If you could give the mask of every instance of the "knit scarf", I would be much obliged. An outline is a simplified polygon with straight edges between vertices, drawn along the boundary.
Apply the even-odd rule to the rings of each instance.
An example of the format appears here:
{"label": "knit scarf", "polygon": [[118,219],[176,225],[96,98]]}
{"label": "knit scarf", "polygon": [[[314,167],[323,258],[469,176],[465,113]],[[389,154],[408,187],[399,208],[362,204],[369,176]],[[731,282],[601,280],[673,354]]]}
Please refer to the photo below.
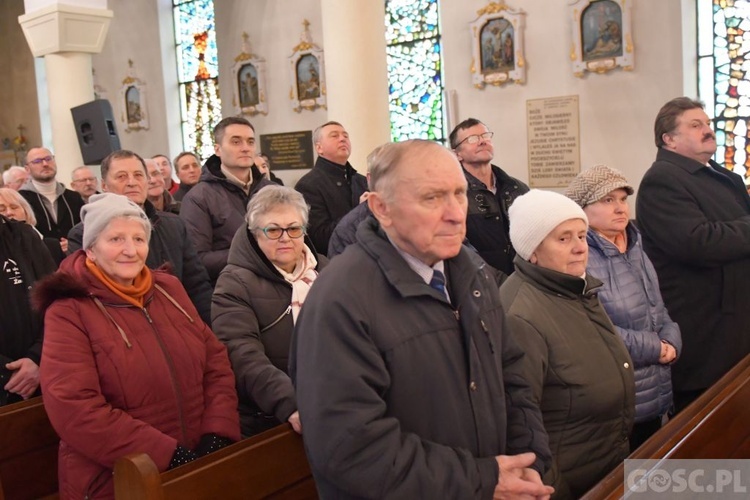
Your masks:
{"label": "knit scarf", "polygon": [[92,261],[87,257],[85,263],[88,270],[110,290],[128,303],[140,308],[144,307],[145,294],[152,288],[152,273],[146,265],[135,279],[133,285],[122,285],[114,281],[108,276]]}
{"label": "knit scarf", "polygon": [[281,274],[284,279],[292,285],[292,291],[291,304],[293,321],[295,324],[301,308],[312,285],[318,274],[315,269],[317,265],[317,261],[309,248],[305,245],[300,261],[296,265],[294,270],[291,274],[276,266],[274,266]]}

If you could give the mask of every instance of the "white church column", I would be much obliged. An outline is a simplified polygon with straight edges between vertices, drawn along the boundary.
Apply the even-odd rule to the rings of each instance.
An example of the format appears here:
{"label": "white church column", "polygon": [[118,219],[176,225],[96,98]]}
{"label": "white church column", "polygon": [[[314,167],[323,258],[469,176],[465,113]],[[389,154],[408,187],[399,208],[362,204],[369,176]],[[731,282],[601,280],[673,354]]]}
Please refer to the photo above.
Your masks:
{"label": "white church column", "polygon": [[363,174],[366,170],[366,157],[376,146],[390,141],[390,122],[388,104],[388,84],[384,19],[384,1],[321,0],[323,43],[325,58],[328,115],[329,119],[341,122],[349,133],[352,140],[351,164]]}
{"label": "white church column", "polygon": [[47,0],[25,0],[26,14],[19,16],[19,21],[34,57],[44,57],[49,105],[49,118],[52,134],[52,145],[58,164],[58,179],[66,181],[75,167],[82,165],[82,160],[70,108],[92,101],[94,97],[91,54],[101,52],[113,12],[106,9],[106,0],[67,0],[65,4]]}

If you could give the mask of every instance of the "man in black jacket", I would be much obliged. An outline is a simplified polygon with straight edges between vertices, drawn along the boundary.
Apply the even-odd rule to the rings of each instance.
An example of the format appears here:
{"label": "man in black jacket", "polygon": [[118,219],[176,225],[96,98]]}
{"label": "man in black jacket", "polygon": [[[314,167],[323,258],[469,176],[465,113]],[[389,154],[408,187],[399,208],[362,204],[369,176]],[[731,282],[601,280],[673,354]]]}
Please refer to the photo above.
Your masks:
{"label": "man in black jacket", "polygon": [[385,145],[371,165],[371,192],[367,201],[376,219],[368,218],[358,227],[357,242],[331,262],[315,282],[300,313],[292,341],[289,371],[295,386],[307,453],[321,498],[407,498],[482,499],[514,494],[543,497],[554,490],[543,485],[540,476],[551,463],[551,455],[539,408],[532,401],[531,389],[521,374],[524,354],[508,334],[496,284],[483,260],[462,246],[466,223],[466,181],[453,153],[434,142],[417,140]]}
{"label": "man in black jacket", "polygon": [[679,360],[671,369],[675,406],[679,412],[750,352],[750,323],[747,316],[747,298],[750,294],[750,199],[740,176],[722,167],[711,159],[717,148],[716,138],[702,104],[684,96],[667,102],[658,113],[654,128],[657,151],[656,160],[643,177],[637,197],[637,216],[645,251],[651,259],[657,272],[664,301],[672,319],[679,324],[683,341],[683,351]]}
{"label": "man in black jacket", "polygon": [[499,167],[490,163],[494,158],[493,134],[486,125],[474,118],[470,118],[458,124],[449,136],[450,144],[462,165],[468,184],[467,238],[486,262],[507,275],[514,271],[513,262],[515,252],[510,242],[508,210],[510,206],[517,197],[529,191],[528,185],[510,176]]}
{"label": "man in black jacket", "polygon": [[318,253],[327,254],[330,237],[341,218],[366,198],[367,182],[365,176],[356,172],[348,161],[351,151],[351,144],[348,133],[339,122],[329,121],[316,129],[313,134],[313,140],[318,157],[314,167],[297,182],[295,189],[302,193],[310,208],[308,233]]}
{"label": "man in black jacket", "polygon": [[24,223],[12,221],[0,215],[0,295],[2,302],[0,309],[0,390],[0,405],[26,399],[35,393],[39,385],[39,364],[41,356],[43,332],[42,318],[31,307],[30,292],[34,284],[43,277],[54,272],[56,267],[46,247],[33,228]]}
{"label": "man in black jacket", "polygon": [[[144,210],[152,225],[152,232],[149,244],[149,252],[146,263],[150,269],[155,269],[168,262],[171,264],[173,273],[182,283],[204,322],[210,326],[211,317],[210,312],[212,291],[206,270],[199,259],[182,221],[177,215],[157,211],[147,199],[148,179],[145,162],[138,154],[126,150],[120,150],[112,153],[103,160],[101,167],[102,187],[105,192],[110,192],[126,196]],[[83,224],[79,223],[69,232],[69,252],[82,248]]]}

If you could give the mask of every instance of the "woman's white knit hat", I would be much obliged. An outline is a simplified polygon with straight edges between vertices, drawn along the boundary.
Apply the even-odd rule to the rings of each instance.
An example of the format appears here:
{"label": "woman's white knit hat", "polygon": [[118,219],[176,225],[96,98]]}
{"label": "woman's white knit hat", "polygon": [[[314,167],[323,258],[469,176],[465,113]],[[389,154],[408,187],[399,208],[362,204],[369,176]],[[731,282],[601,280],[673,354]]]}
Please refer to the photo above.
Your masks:
{"label": "woman's white knit hat", "polygon": [[517,254],[525,260],[529,260],[530,256],[553,229],[563,222],[572,219],[582,219],[588,227],[588,219],[582,208],[569,198],[556,192],[536,189],[532,190],[516,199],[509,209],[510,229],[510,236],[511,242]]}

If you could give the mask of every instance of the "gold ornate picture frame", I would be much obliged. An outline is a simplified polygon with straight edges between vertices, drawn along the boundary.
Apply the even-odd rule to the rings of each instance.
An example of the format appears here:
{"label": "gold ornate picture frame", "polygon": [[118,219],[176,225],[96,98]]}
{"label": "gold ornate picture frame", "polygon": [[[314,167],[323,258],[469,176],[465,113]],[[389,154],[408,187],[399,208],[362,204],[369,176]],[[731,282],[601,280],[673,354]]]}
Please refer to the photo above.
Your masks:
{"label": "gold ornate picture frame", "polygon": [[266,60],[252,53],[249,46],[249,37],[247,33],[242,34],[243,39],[242,52],[234,58],[235,63],[232,68],[234,94],[232,102],[236,114],[254,116],[258,114],[268,115],[268,108],[266,86]]}
{"label": "gold ornate picture frame", "polygon": [[128,60],[129,69],[127,77],[123,79],[120,94],[121,118],[125,131],[129,132],[149,129],[149,125],[147,105],[147,91],[146,84],[135,75],[134,64],[132,60]]}
{"label": "gold ornate picture frame", "polygon": [[631,2],[627,0],[576,0],[569,6],[572,23],[573,37],[570,56],[575,77],[582,77],[588,72],[602,74],[618,68],[628,71],[634,69],[634,50],[631,27]]}
{"label": "gold ornate picture frame", "polygon": [[289,59],[290,76],[291,82],[289,96],[294,111],[299,112],[303,110],[314,110],[318,108],[326,108],[326,89],[323,50],[313,42],[309,29],[310,22],[305,19],[303,23],[303,30],[300,43],[293,48],[293,52]]}
{"label": "gold ornate picture frame", "polygon": [[472,40],[472,61],[471,66],[472,82],[476,88],[483,89],[486,85],[499,86],[511,82],[519,84],[524,83],[526,79],[526,62],[524,52],[525,11],[515,10],[508,6],[502,0],[498,2],[491,2],[483,8],[477,11],[479,17],[470,24]]}

